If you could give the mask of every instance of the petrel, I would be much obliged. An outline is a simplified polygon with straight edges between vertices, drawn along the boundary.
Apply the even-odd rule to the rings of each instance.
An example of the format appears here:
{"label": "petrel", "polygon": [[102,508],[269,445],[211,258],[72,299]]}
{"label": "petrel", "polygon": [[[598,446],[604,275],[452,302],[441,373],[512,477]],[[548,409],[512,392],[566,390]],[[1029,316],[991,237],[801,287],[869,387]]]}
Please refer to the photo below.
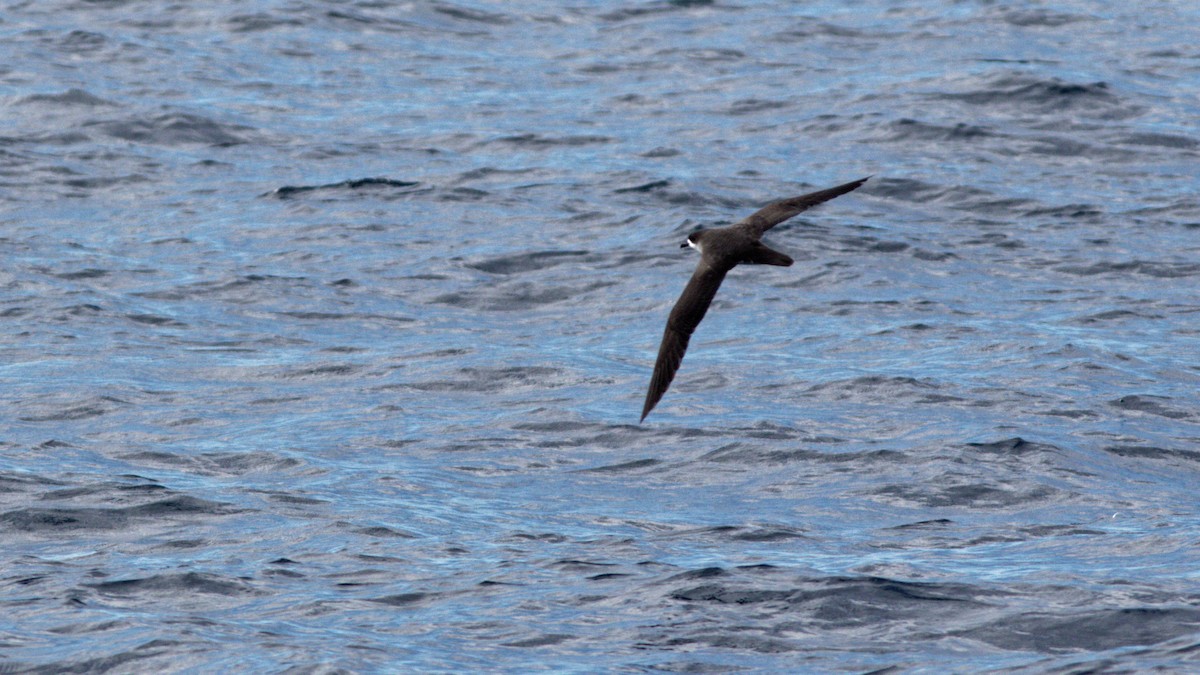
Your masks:
{"label": "petrel", "polygon": [[867,181],[868,177],[835,187],[771,203],[738,223],[727,227],[700,230],[689,235],[680,248],[692,247],[700,253],[701,258],[691,278],[669,315],[639,422],[644,420],[665,393],[681,363],[691,336],[704,317],[726,274],[738,264],[759,264],[790,266],[794,262],[792,258],[761,243],[760,239],[767,230],[814,206],[856,189]]}

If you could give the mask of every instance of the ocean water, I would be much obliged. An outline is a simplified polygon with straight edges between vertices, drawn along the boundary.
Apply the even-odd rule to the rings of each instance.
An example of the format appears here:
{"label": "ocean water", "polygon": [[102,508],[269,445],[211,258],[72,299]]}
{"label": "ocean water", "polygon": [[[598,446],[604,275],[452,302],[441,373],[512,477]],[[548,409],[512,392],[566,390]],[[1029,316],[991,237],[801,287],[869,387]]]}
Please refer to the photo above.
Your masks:
{"label": "ocean water", "polygon": [[[0,670],[10,672],[1184,672],[1200,669],[1200,196],[1200,10],[1187,3],[922,1],[320,2],[185,3],[75,0],[0,5],[0,318]],[[733,223],[768,201],[868,176],[867,185],[772,229],[764,241],[798,260],[793,268],[739,267],[728,276],[671,389],[645,423],[637,422],[665,318],[697,260],[678,245],[692,229]]]}

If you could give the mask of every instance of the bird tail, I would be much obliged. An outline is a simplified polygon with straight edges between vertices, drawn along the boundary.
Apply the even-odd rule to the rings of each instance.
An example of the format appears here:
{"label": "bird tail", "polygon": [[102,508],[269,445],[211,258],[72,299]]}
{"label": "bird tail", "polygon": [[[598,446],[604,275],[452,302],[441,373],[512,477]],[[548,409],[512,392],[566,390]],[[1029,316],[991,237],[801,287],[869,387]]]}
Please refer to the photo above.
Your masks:
{"label": "bird tail", "polygon": [[794,262],[792,258],[785,254],[774,250],[758,242],[750,251],[745,262],[752,264],[762,264],[780,266],[791,266]]}

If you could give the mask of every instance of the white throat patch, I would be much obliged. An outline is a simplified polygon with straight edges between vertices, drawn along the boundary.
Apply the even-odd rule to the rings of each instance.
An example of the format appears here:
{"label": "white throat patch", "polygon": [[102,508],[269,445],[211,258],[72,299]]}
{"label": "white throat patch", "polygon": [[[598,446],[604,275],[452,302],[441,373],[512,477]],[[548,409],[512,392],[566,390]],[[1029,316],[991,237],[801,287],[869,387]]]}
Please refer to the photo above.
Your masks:
{"label": "white throat patch", "polygon": [[699,244],[689,238],[687,241],[688,246],[702,253],[702,250]]}

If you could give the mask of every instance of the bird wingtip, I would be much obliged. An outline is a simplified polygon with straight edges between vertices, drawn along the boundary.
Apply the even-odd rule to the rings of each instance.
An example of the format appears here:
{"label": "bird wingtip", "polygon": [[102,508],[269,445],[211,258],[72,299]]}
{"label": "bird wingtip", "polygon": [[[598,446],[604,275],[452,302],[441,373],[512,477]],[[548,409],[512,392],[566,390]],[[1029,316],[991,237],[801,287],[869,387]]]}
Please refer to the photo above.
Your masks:
{"label": "bird wingtip", "polygon": [[651,402],[647,401],[643,408],[641,415],[639,419],[639,424],[641,424],[646,418],[654,408],[658,401]]}

